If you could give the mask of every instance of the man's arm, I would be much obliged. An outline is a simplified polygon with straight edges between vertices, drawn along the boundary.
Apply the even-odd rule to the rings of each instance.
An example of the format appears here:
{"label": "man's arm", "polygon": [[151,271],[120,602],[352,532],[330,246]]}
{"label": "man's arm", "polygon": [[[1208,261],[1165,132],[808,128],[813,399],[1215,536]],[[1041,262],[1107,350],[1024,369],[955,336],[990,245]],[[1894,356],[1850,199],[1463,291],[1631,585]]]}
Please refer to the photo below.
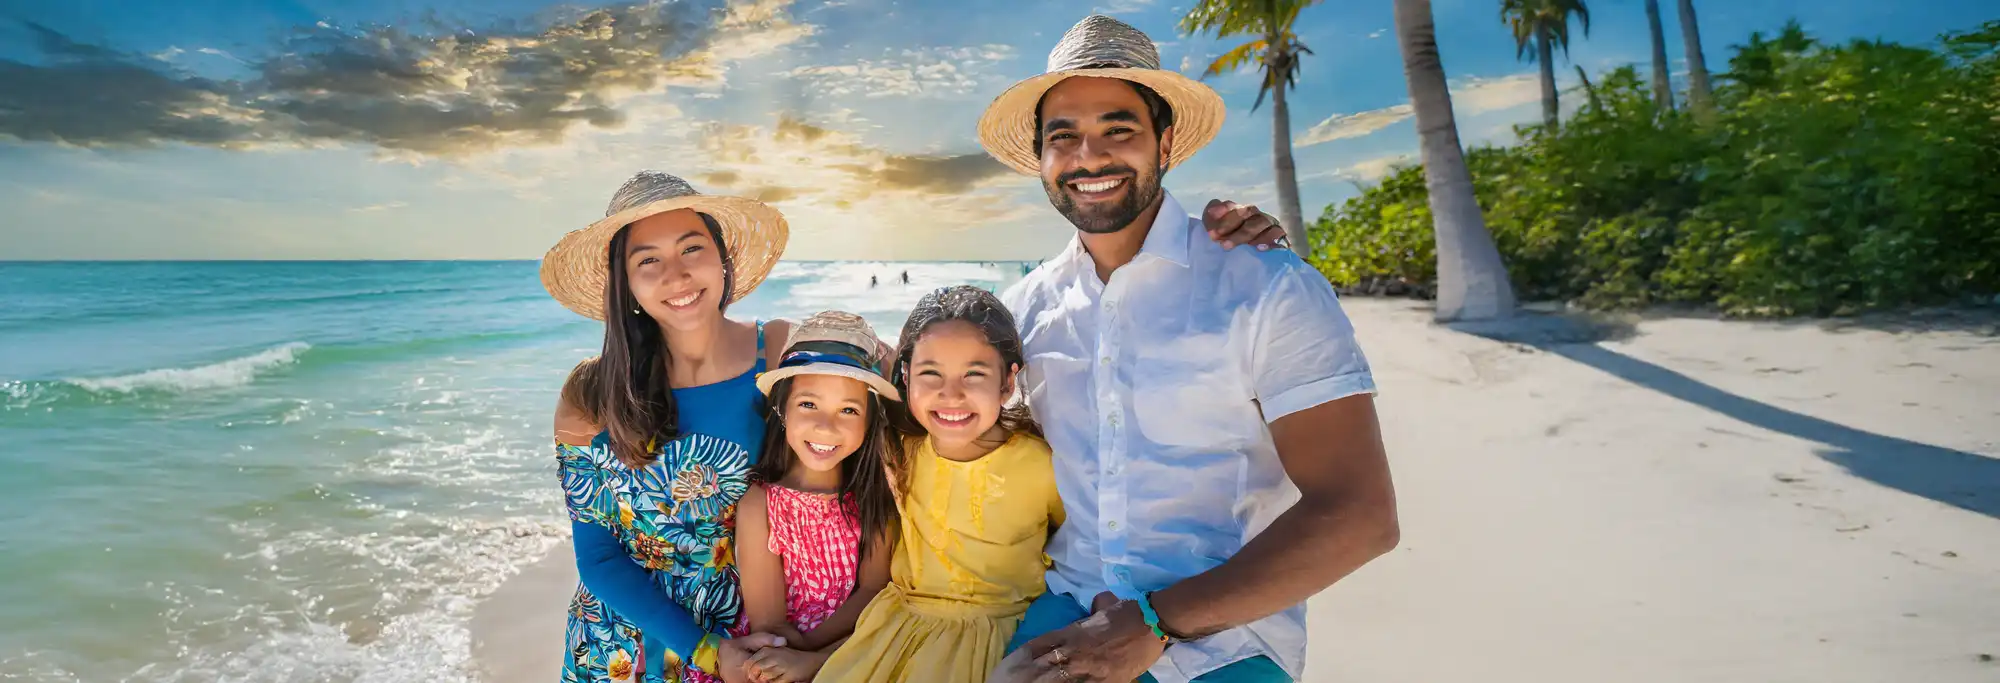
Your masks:
{"label": "man's arm", "polygon": [[[1296,260],[1283,264],[1261,302],[1250,331],[1248,368],[1260,411],[1265,415],[1281,465],[1302,496],[1235,555],[1216,567],[1149,595],[1163,631],[1183,637],[1200,637],[1258,620],[1300,603],[1396,545],[1399,535],[1394,493],[1372,398],[1373,377],[1334,292],[1323,276]],[[1164,646],[1146,624],[1142,608],[1134,601],[1118,601],[1107,592],[1094,600],[1095,614],[1075,624],[1034,640],[1006,659],[992,677],[995,682],[1054,681],[1080,676],[1087,680],[1131,680],[1157,660]]]}
{"label": "man's arm", "polygon": [[1371,395],[1351,396],[1295,412],[1273,422],[1270,427],[1284,470],[1301,492],[1301,499],[1225,563],[1150,595],[1164,631],[1194,639],[1260,619],[1299,604],[1397,545],[1400,535],[1393,487]]}

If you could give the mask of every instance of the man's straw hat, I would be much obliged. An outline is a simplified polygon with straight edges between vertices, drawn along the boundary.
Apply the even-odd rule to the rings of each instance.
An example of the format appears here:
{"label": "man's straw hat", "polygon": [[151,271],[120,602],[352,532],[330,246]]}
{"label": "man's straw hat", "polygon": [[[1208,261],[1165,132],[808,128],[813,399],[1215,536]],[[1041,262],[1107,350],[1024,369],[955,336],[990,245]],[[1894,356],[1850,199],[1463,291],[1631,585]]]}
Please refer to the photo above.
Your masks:
{"label": "man's straw hat", "polygon": [[603,303],[610,261],[609,244],[617,231],[633,222],[662,213],[688,208],[711,217],[721,227],[721,238],[733,269],[733,288],[727,301],[738,301],[756,289],[775,267],[788,241],[789,225],[780,212],[765,204],[745,198],[700,194],[682,178],[655,171],[641,171],[624,183],[613,196],[602,220],[566,234],[543,258],[539,276],[546,290],[566,308],[592,319],[604,320]]}
{"label": "man's straw hat", "polygon": [[1067,31],[1049,55],[1045,73],[1017,83],[993,101],[979,120],[979,138],[986,151],[1004,164],[1022,173],[1039,176],[1041,164],[1034,143],[1039,134],[1035,129],[1037,109],[1044,94],[1062,80],[1077,76],[1121,79],[1145,85],[1155,91],[1172,107],[1174,136],[1168,165],[1175,168],[1216,137],[1227,110],[1220,96],[1209,87],[1174,71],[1162,70],[1156,45],[1142,31],[1110,17],[1092,14]]}
{"label": "man's straw hat", "polygon": [[792,331],[778,368],[760,374],[756,379],[757,387],[767,396],[778,381],[802,374],[826,374],[846,377],[863,382],[874,392],[889,400],[901,401],[900,393],[883,375],[884,351],[866,320],[850,312],[824,311],[808,318]]}

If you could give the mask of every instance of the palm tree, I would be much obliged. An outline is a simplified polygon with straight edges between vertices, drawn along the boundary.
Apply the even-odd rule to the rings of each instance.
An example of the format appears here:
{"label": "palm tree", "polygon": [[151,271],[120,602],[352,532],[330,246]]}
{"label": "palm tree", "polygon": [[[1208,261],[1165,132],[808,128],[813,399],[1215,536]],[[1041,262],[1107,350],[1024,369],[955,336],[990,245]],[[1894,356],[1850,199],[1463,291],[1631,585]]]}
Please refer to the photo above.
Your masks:
{"label": "palm tree", "polygon": [[1435,319],[1442,321],[1490,320],[1509,317],[1513,313],[1514,297],[1508,276],[1478,204],[1457,131],[1449,93],[1436,42],[1430,0],[1394,0],[1394,18],[1421,146],[1421,156],[1433,219],[1438,267]]}
{"label": "palm tree", "polygon": [[1198,0],[1178,27],[1190,35],[1213,31],[1218,39],[1247,34],[1256,38],[1224,53],[1209,65],[1202,78],[1232,72],[1255,60],[1261,64],[1262,82],[1253,113],[1269,94],[1273,103],[1273,128],[1272,147],[1281,222],[1292,247],[1303,255],[1310,252],[1307,228],[1300,203],[1291,136],[1287,91],[1295,87],[1301,54],[1312,54],[1292,30],[1301,10],[1319,0]]}
{"label": "palm tree", "polygon": [[1586,36],[1589,29],[1589,11],[1582,0],[1502,0],[1501,15],[1511,28],[1517,43],[1517,57],[1527,56],[1531,42],[1537,51],[1529,59],[1540,62],[1540,78],[1544,123],[1551,130],[1557,126],[1559,106],[1553,67],[1553,48],[1560,47],[1567,58],[1569,41],[1568,26],[1572,14],[1580,21]]}
{"label": "palm tree", "polygon": [[1692,0],[1678,0],[1679,14],[1689,72],[1690,91],[1689,96],[1690,107],[1699,115],[1706,116],[1712,113],[1714,105],[1709,75],[1702,49],[1697,19]]}
{"label": "palm tree", "polygon": [[1649,25],[1652,53],[1652,85],[1655,104],[1661,112],[1674,110],[1674,103],[1667,62],[1667,57],[1659,5],[1659,0],[1644,0]]}

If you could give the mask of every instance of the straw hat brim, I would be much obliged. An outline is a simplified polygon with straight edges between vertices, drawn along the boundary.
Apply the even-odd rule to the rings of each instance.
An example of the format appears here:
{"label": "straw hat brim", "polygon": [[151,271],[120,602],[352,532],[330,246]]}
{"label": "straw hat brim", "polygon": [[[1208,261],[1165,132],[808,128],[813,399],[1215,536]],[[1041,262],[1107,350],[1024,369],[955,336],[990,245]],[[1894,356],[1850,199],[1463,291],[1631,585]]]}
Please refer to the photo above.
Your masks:
{"label": "straw hat brim", "polygon": [[1040,175],[1041,162],[1033,144],[1039,134],[1034,130],[1037,108],[1044,94],[1058,83],[1072,77],[1112,78],[1137,82],[1154,90],[1171,106],[1174,115],[1172,152],[1168,160],[1169,167],[1178,167],[1217,136],[1225,118],[1226,107],[1219,94],[1205,85],[1174,71],[1138,68],[1095,68],[1050,72],[1021,81],[997,97],[984,112],[978,124],[980,142],[989,154],[1016,171],[1027,175]]}
{"label": "straw hat brim", "polygon": [[687,208],[712,217],[721,229],[721,238],[733,264],[734,285],[728,301],[741,301],[766,279],[781,257],[789,237],[789,224],[779,211],[763,203],[744,198],[718,195],[689,195],[644,204],[621,211],[578,230],[571,231],[547,252],[541,263],[540,278],[547,292],[569,310],[596,320],[604,320],[603,301],[608,272],[610,242],[619,229],[649,216]]}
{"label": "straw hat brim", "polygon": [[874,392],[892,401],[901,401],[901,395],[894,385],[878,374],[860,368],[832,363],[810,363],[804,365],[782,368],[757,375],[756,383],[761,392],[768,396],[777,382],[781,380],[803,374],[820,374],[842,376],[863,382]]}

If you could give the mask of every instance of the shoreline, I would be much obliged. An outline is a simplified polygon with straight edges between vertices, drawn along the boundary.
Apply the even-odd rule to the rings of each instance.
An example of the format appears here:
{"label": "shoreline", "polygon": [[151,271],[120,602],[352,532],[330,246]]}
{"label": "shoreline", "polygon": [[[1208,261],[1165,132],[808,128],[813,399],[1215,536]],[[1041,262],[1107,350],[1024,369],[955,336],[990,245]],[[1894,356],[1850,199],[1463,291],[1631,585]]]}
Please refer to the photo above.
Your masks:
{"label": "shoreline", "polygon": [[505,582],[476,606],[469,627],[471,638],[471,673],[476,680],[492,683],[547,683],[558,680],[564,648],[566,609],[578,583],[570,541],[566,538]]}
{"label": "shoreline", "polygon": [[[1376,399],[1396,481],[1403,544],[1309,601],[1310,646],[1305,682],[1437,681],[1682,683],[1699,679],[1852,683],[1904,680],[1973,683],[2000,674],[2000,538],[2000,356],[2000,339],[1978,318],[1970,325],[1831,325],[1686,317],[1639,318],[1608,332],[1579,333],[1544,315],[1496,326],[1440,326],[1421,301],[1343,299],[1383,391]],[[564,608],[576,581],[566,541],[481,602],[473,622],[473,656],[486,683],[550,683],[559,669]]]}

